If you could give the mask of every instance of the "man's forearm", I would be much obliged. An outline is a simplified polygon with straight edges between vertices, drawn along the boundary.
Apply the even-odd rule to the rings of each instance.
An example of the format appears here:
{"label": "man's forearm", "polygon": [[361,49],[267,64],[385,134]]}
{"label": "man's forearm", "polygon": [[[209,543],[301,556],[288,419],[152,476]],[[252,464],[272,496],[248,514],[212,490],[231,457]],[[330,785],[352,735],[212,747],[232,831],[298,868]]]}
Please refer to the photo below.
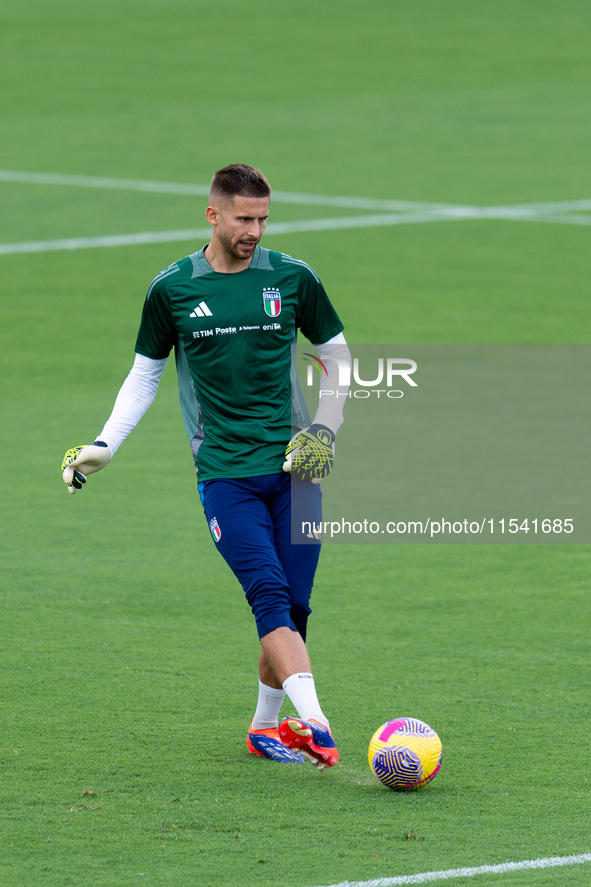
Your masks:
{"label": "man's forearm", "polygon": [[106,442],[112,457],[123,441],[136,426],[153,401],[166,363],[166,359],[156,360],[137,354],[132,368],[120,390],[111,414],[97,440]]}
{"label": "man's forearm", "polygon": [[[343,410],[348,394],[349,386],[339,385],[339,361],[346,361],[351,367],[351,356],[344,335],[340,333],[325,344],[315,345],[319,355],[327,370],[328,375],[321,378],[318,409],[313,420],[313,425],[324,425],[336,434],[343,421]],[[329,391],[334,393],[328,394]]]}

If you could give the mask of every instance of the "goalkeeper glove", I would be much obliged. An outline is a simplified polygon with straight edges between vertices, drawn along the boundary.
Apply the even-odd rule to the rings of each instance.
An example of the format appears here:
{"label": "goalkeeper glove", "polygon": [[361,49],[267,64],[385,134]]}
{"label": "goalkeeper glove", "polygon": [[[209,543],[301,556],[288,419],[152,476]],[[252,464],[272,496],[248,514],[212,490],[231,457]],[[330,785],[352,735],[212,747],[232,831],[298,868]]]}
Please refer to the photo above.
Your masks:
{"label": "goalkeeper glove", "polygon": [[85,484],[87,475],[100,470],[112,459],[108,446],[105,442],[98,440],[92,444],[75,447],[66,452],[61,466],[63,479],[68,486],[69,492],[73,494]]}
{"label": "goalkeeper glove", "polygon": [[314,424],[307,428],[297,433],[290,441],[285,451],[286,459],[282,469],[288,473],[292,473],[301,480],[309,480],[317,484],[330,473],[333,464],[335,435],[328,427],[318,424]]}

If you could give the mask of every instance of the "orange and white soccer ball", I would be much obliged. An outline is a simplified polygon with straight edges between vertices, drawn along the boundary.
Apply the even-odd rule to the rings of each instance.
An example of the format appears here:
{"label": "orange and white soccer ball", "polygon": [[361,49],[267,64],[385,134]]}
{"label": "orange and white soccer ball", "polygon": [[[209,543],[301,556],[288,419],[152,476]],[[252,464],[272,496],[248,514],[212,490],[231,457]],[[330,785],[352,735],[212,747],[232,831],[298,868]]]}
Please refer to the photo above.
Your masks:
{"label": "orange and white soccer ball", "polygon": [[416,790],[420,789],[436,776],[440,768],[442,756],[442,744],[436,732],[424,722],[413,718],[399,718],[385,723],[374,733],[369,746],[368,755],[370,768],[378,780],[388,787],[398,791]]}

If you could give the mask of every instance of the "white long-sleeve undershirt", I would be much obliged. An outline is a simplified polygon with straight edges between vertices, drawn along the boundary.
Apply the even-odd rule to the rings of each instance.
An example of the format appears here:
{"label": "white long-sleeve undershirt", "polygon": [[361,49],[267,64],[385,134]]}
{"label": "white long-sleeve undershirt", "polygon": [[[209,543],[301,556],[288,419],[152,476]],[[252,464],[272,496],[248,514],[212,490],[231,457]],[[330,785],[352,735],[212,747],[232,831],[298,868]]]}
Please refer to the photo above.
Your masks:
{"label": "white long-sleeve undershirt", "polygon": [[167,359],[155,360],[136,353],[134,364],[131,370],[123,384],[116,399],[112,412],[101,433],[97,439],[107,443],[112,457],[123,441],[137,425],[154,400]]}
{"label": "white long-sleeve undershirt", "polygon": [[[154,400],[167,359],[155,360],[136,353],[133,366],[120,390],[109,418],[97,439],[107,443],[112,457],[123,441],[137,425]],[[318,410],[314,419],[314,424],[324,424],[336,433],[343,420],[343,408],[346,397],[346,389],[338,386],[338,362],[330,358],[340,357],[350,360],[349,350],[346,344],[344,336],[340,333],[328,342],[315,346],[328,371],[328,376],[323,376],[321,383],[321,391],[331,390],[340,392],[340,397],[320,397]]]}
{"label": "white long-sleeve undershirt", "polygon": [[320,382],[319,405],[312,424],[320,424],[329,428],[336,434],[343,422],[343,411],[348,393],[348,386],[339,386],[339,368],[338,359],[346,361],[351,367],[351,356],[343,333],[340,333],[324,344],[318,344],[314,346],[326,368],[328,375],[323,375]]}

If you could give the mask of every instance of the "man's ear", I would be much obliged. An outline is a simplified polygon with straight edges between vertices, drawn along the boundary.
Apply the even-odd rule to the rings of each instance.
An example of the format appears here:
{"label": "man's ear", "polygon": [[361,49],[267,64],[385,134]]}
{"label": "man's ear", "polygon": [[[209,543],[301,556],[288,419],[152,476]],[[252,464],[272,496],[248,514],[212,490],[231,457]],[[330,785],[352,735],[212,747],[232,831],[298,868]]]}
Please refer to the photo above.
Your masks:
{"label": "man's ear", "polygon": [[219,211],[218,207],[209,205],[207,208],[205,213],[207,221],[214,226],[217,226],[219,218]]}

